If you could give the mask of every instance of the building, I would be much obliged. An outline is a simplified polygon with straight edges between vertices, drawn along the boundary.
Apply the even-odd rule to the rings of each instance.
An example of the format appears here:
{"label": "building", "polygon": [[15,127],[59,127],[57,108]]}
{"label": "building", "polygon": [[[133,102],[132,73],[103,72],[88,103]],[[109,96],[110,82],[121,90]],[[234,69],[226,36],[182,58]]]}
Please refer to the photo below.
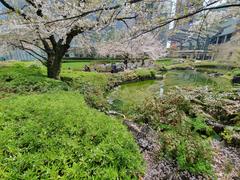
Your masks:
{"label": "building", "polygon": [[[168,40],[171,42],[169,50],[170,52],[170,56],[175,57],[187,58],[196,59],[212,59],[220,57],[217,55],[219,52],[218,47],[231,41],[233,36],[235,36],[239,30],[238,26],[240,22],[239,18],[234,17],[230,17],[226,18],[219,23],[215,26],[213,26],[206,28],[201,28],[200,20],[201,14],[190,18],[182,22],[174,24],[174,29],[173,33],[169,35]],[[177,0],[176,7],[176,14],[182,14],[185,7],[191,6],[187,0]],[[191,28],[196,24],[200,24],[199,30],[192,30],[195,28]],[[225,54],[230,54],[234,52],[230,52]],[[200,6],[202,2],[198,5]],[[217,10],[213,12],[218,12]]]}

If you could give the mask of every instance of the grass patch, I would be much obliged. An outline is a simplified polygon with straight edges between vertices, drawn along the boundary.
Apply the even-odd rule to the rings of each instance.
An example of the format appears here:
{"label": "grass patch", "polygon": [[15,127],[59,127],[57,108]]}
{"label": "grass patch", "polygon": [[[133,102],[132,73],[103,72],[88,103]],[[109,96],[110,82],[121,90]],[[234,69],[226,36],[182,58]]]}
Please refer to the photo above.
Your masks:
{"label": "grass patch", "polygon": [[119,122],[110,118],[94,109],[90,109],[85,103],[82,95],[71,92],[57,92],[38,95],[20,96],[12,98],[7,98],[0,101],[0,138],[1,142],[0,147],[0,178],[3,179],[138,179],[138,177],[143,171],[143,165],[142,158],[133,138],[124,126]]}
{"label": "grass patch", "polygon": [[174,60],[170,59],[160,59],[162,60],[157,60],[156,63],[157,65],[168,66],[172,65],[174,62]]}
{"label": "grass patch", "polygon": [[88,65],[92,62],[88,61],[81,61],[79,62],[66,62],[62,63],[62,69],[65,70],[82,71],[83,71],[86,64],[87,65]]}
{"label": "grass patch", "polygon": [[19,64],[20,63],[14,64],[16,63],[12,64],[13,65],[2,67],[0,69],[0,90],[1,92],[10,93],[21,93],[42,92],[46,92],[54,90],[68,90],[68,88],[67,84],[62,82],[47,78],[44,74],[44,72],[41,67],[33,64],[32,65],[23,63]]}

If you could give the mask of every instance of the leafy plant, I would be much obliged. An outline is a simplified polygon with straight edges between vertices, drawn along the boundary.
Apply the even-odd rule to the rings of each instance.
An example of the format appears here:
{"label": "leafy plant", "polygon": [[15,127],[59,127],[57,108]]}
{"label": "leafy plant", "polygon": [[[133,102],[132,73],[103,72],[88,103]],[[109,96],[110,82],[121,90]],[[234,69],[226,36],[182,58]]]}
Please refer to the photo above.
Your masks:
{"label": "leafy plant", "polygon": [[4,99],[0,101],[0,173],[0,179],[103,179],[138,179],[138,176],[143,173],[143,161],[137,146],[133,138],[124,126],[119,122],[95,110],[88,107],[84,101],[83,96],[77,93],[71,92],[49,92],[49,94],[21,96]]}
{"label": "leafy plant", "polygon": [[169,94],[163,97],[157,97],[149,98],[145,101],[144,105],[139,107],[139,112],[140,116],[136,118],[140,121],[143,121],[154,127],[158,130],[159,124],[168,124],[175,125],[181,122],[185,119],[186,115],[191,113],[191,110],[190,101],[186,100],[183,95],[178,94],[170,93]]}
{"label": "leafy plant", "polygon": [[212,153],[210,142],[207,137],[212,135],[212,129],[206,125],[202,118],[196,116],[192,109],[190,101],[180,94],[172,93],[171,92],[163,97],[156,97],[147,99],[145,103],[140,108],[140,115],[137,120],[142,122],[147,123],[159,132],[161,147],[159,154],[164,157],[173,159],[177,161],[178,165],[181,170],[187,170],[193,173],[201,173],[210,175],[212,172],[211,165]]}

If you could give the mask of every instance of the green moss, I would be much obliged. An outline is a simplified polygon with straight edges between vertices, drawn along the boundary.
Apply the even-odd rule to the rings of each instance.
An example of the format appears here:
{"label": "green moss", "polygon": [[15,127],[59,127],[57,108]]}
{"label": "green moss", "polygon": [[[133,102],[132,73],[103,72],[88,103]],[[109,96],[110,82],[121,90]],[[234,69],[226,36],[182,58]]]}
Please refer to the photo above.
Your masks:
{"label": "green moss", "polygon": [[143,172],[143,161],[137,146],[132,137],[125,127],[119,122],[106,116],[96,110],[88,108],[83,99],[83,96],[72,92],[57,92],[39,95],[21,96],[0,100],[0,170],[0,179],[60,179],[97,179],[101,178],[112,179],[137,179],[139,175]]}

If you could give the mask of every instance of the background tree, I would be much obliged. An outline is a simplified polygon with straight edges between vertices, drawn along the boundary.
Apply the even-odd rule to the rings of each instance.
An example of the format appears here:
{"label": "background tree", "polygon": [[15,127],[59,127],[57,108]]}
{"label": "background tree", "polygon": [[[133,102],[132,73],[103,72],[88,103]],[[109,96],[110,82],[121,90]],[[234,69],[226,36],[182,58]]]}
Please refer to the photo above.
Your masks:
{"label": "background tree", "polygon": [[156,60],[165,55],[166,51],[160,40],[155,37],[152,33],[148,33],[141,36],[135,39],[122,38],[120,39],[114,39],[110,41],[105,41],[101,42],[96,45],[97,53],[101,56],[105,57],[107,56],[114,57],[118,56],[126,58],[132,60],[139,59],[143,59],[146,57],[149,59]]}
{"label": "background tree", "polygon": [[[163,5],[167,0],[119,0],[115,1],[109,0],[52,0],[48,1],[44,0],[23,0],[19,2],[14,2],[10,0],[0,0],[0,2],[5,8],[5,18],[2,19],[1,24],[1,39],[11,45],[24,50],[36,58],[40,60],[43,64],[47,66],[48,77],[58,79],[60,74],[61,66],[61,62],[63,57],[70,47],[72,40],[79,35],[85,36],[93,32],[95,33],[103,30],[110,26],[117,27],[117,22],[121,22],[129,31],[130,36],[137,38],[147,33],[156,31],[172,22],[187,18],[203,11],[222,8],[223,6],[213,6],[217,1],[199,7],[199,1],[192,1],[191,7],[182,15],[177,15],[173,17],[169,17],[161,14],[161,9],[165,9]],[[240,4],[228,4],[223,7],[240,6]]]}

